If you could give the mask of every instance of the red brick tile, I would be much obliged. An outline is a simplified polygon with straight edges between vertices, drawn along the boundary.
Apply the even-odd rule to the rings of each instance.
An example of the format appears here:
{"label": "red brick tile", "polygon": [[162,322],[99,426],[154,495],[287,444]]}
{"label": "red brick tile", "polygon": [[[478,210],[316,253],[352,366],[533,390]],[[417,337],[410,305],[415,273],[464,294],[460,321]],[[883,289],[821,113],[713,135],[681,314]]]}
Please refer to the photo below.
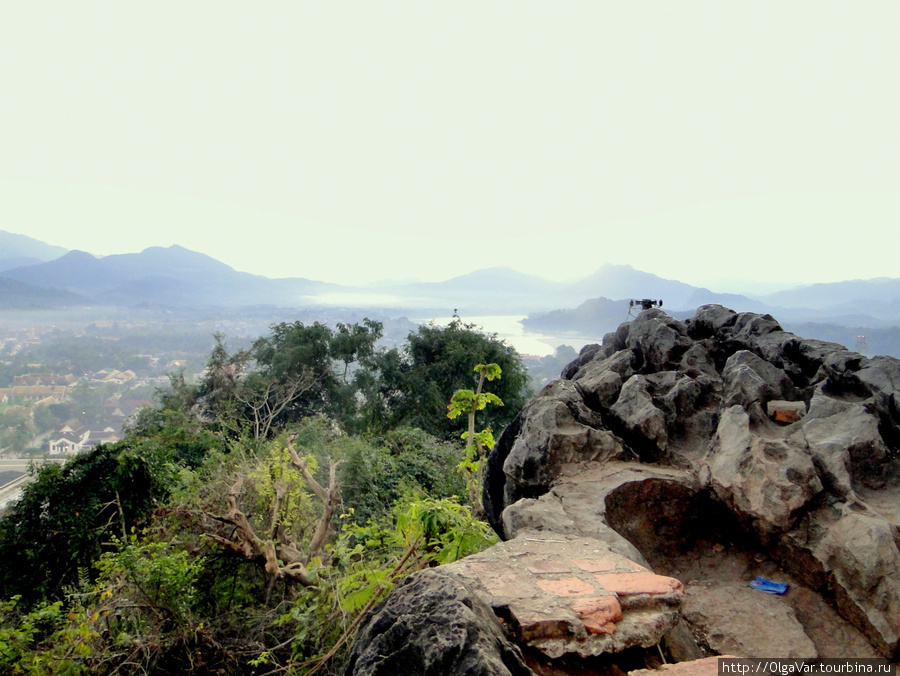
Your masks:
{"label": "red brick tile", "polygon": [[594,575],[595,579],[607,590],[615,593],[621,596],[647,594],[652,595],[658,595],[684,591],[684,585],[677,579],[658,575],[648,572],[638,572],[634,573],[618,573],[598,574]]}
{"label": "red brick tile", "polygon": [[617,598],[613,595],[603,597],[581,598],[571,600],[569,606],[582,621],[587,632],[597,634],[613,634],[616,629],[616,623],[622,620],[622,610]]}
{"label": "red brick tile", "polygon": [[575,577],[554,580],[538,580],[536,584],[545,591],[560,597],[566,597],[579,596],[591,593],[596,593],[596,588],[590,583]]}
{"label": "red brick tile", "polygon": [[572,559],[572,563],[583,571],[591,573],[612,572],[616,572],[616,560],[610,555],[606,555],[598,558],[590,559]]}

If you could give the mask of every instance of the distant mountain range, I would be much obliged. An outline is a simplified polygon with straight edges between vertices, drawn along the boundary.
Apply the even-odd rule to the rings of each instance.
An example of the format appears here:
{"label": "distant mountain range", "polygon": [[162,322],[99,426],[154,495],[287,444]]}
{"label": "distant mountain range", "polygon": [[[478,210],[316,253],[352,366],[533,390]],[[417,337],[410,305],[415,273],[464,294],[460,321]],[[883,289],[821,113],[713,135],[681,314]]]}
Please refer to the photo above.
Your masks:
{"label": "distant mountain range", "polygon": [[238,271],[210,257],[178,246],[150,248],[138,253],[97,257],[82,251],[68,251],[25,236],[0,231],[0,309],[94,305],[132,306],[149,303],[179,307],[235,307],[261,305],[288,307],[336,306],[370,308],[412,316],[449,315],[455,308],[462,316],[528,314],[527,326],[540,330],[583,332],[596,336],[599,329],[618,325],[627,315],[627,299],[638,298],[664,299],[664,308],[674,314],[691,312],[701,304],[719,303],[740,311],[769,312],[783,322],[833,324],[848,327],[886,327],[900,324],[900,279],[876,279],[812,285],[757,297],[719,293],[620,265],[603,264],[594,274],[568,285],[503,267],[484,269],[437,283],[380,283],[362,287],[349,287],[301,278],[273,279]]}
{"label": "distant mountain range", "polygon": [[32,238],[23,235],[11,233],[0,230],[0,273],[7,270],[52,260],[65,254],[68,250],[62,247],[53,246]]}
{"label": "distant mountain range", "polygon": [[4,300],[0,307],[51,307],[75,304],[77,298],[83,304],[128,306],[149,303],[180,307],[199,306],[236,307],[250,305],[306,306],[311,304],[311,297],[342,287],[335,285],[298,278],[275,280],[238,271],[206,255],[177,246],[167,248],[153,247],[139,253],[115,255],[98,258],[86,252],[74,250],[48,261],[17,267],[0,272],[0,279],[16,282],[18,286],[6,285]]}

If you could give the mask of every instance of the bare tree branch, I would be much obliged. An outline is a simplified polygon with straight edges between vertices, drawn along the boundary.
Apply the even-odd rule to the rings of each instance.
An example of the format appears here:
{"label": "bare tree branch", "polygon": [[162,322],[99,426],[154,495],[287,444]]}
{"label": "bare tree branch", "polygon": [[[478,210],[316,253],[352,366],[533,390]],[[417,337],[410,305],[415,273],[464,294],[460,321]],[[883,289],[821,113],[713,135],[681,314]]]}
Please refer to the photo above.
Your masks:
{"label": "bare tree branch", "polygon": [[321,379],[323,374],[316,375],[311,369],[304,368],[300,374],[284,382],[280,382],[272,378],[266,378],[261,390],[256,390],[248,386],[239,387],[235,391],[235,398],[249,409],[251,414],[255,442],[267,438],[275,421],[280,413],[289,405],[313,387]]}
{"label": "bare tree branch", "polygon": [[331,519],[335,510],[342,500],[339,484],[337,480],[337,470],[344,461],[333,462],[330,458],[329,475],[329,485],[326,490],[312,475],[308,468],[308,457],[300,458],[293,446],[294,437],[288,439],[288,448],[293,466],[299,470],[305,481],[312,491],[323,502],[323,512],[318,522],[305,562],[308,563],[319,551],[324,544],[327,537]]}
{"label": "bare tree branch", "polygon": [[[247,559],[264,563],[265,572],[274,579],[287,578],[306,586],[315,586],[306,568],[304,558],[298,549],[290,543],[281,543],[270,537],[264,540],[255,533],[247,517],[238,507],[237,500],[243,488],[243,477],[239,477],[229,491],[226,500],[229,510],[224,516],[204,512],[203,516],[216,523],[234,526],[233,532],[227,536],[216,532],[206,532],[206,538]],[[270,519],[270,524],[277,524],[277,513],[280,508],[280,503],[288,491],[283,483],[280,488],[276,488],[276,504]]]}

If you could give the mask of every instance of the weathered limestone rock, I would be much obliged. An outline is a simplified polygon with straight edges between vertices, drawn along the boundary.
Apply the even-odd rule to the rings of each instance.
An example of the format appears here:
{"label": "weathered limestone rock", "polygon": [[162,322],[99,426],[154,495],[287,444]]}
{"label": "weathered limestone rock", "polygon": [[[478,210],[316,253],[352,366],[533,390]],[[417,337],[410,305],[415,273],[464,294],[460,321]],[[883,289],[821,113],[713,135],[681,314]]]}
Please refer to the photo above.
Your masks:
{"label": "weathered limestone rock", "polygon": [[794,516],[811,498],[822,490],[822,484],[807,450],[789,440],[764,438],[754,435],[751,430],[750,417],[741,406],[732,406],[723,413],[710,453],[704,465],[709,474],[709,480],[717,495],[739,515],[749,521],[762,539],[786,530],[792,525]]}
{"label": "weathered limestone rock", "polygon": [[574,374],[580,370],[582,366],[593,360],[595,356],[601,349],[600,344],[588,344],[583,347],[579,353],[578,357],[564,368],[560,377],[567,380],[571,379]]}
{"label": "weathered limestone rock", "polygon": [[702,376],[709,377],[721,382],[721,379],[716,369],[715,362],[708,349],[701,343],[694,343],[685,353],[679,366],[679,371],[690,377],[695,378]]}
{"label": "weathered limestone rock", "polygon": [[725,392],[722,405],[726,407],[740,405],[746,408],[756,401],[762,405],[772,400],[790,399],[794,394],[794,384],[783,370],[769,363],[746,349],[737,352],[728,359],[722,374],[725,385]]}
{"label": "weathered limestone rock", "polygon": [[858,487],[881,488],[885,485],[882,469],[888,456],[888,450],[879,432],[879,421],[861,404],[846,404],[843,408],[826,417],[814,417],[802,423],[802,431],[813,459],[834,494],[845,499],[855,495],[854,484]]}
{"label": "weathered limestone rock", "polygon": [[559,380],[547,386],[527,404],[512,427],[521,427],[521,434],[514,438],[508,436],[498,443],[488,462],[485,481],[486,488],[485,507],[492,525],[499,533],[502,529],[498,510],[492,505],[509,504],[523,497],[533,497],[546,492],[562,464],[581,461],[603,461],[619,457],[623,450],[620,440],[610,431],[600,428],[600,417],[587,407],[574,384],[569,381]]}
{"label": "weathered limestone rock", "polygon": [[655,406],[652,394],[653,384],[646,376],[635,375],[622,387],[619,397],[611,412],[632,438],[639,437],[655,449],[650,456],[654,457],[661,451],[665,451],[668,445],[668,435],[665,414]]}
{"label": "weathered limestone rock", "polygon": [[690,337],[696,340],[718,336],[723,329],[732,327],[737,319],[738,314],[734,311],[719,305],[711,304],[699,307],[693,318],[685,322],[688,327]]}
{"label": "weathered limestone rock", "polygon": [[[683,537],[684,525],[698,491],[696,480],[691,474],[683,470],[650,466],[632,462],[611,461],[603,464],[592,463],[566,466],[560,478],[549,493],[537,499],[520,500],[507,508],[502,516],[506,538],[513,539],[525,530],[585,535],[601,541],[617,554],[649,567],[638,547],[662,541],[677,545]],[[647,519],[646,514],[651,510],[655,518]]]}
{"label": "weathered limestone rock", "polygon": [[[602,344],[585,350],[563,373],[576,386],[559,398],[575,421],[585,425],[581,404],[595,416],[587,425],[594,431],[609,429],[619,442],[615,453],[600,448],[597,463],[629,458],[681,468],[693,478],[678,485],[705,487],[788,569],[815,571],[810,583],[887,654],[896,651],[900,627],[881,621],[892,613],[890,585],[868,589],[865,574],[850,574],[854,566],[867,570],[865,563],[821,552],[850,552],[851,533],[832,514],[872,519],[900,534],[900,367],[899,360],[885,357],[866,358],[837,344],[806,339],[784,331],[773,317],[710,305],[699,308],[694,317],[679,323],[659,310],[648,311],[604,337]],[[510,537],[527,527],[593,534],[626,554],[630,545],[661,547],[660,528],[650,534],[607,504],[613,491],[598,493],[597,481],[574,482],[564,463],[537,459],[555,457],[544,437],[560,424],[536,424],[552,404],[545,402],[533,412],[527,410],[501,435],[499,461],[492,456],[486,489],[488,514],[498,531]],[[693,501],[691,489],[686,489],[680,501],[669,488],[665,502],[628,503],[635,514],[648,513],[645,523],[657,520],[660,508],[671,510],[662,522],[677,523],[671,516]],[[528,448],[529,466],[541,468],[539,483],[525,478],[524,461],[504,463],[512,448]],[[591,452],[582,449],[565,457],[587,458]]]}
{"label": "weathered limestone rock", "polygon": [[586,404],[594,410],[608,409],[614,404],[619,395],[624,379],[628,378],[634,374],[634,354],[629,350],[621,350],[608,358],[589,362],[574,375],[573,379],[578,390],[584,398]]}
{"label": "weathered limestone rock", "polygon": [[647,368],[651,372],[664,369],[670,365],[678,363],[692,343],[691,339],[687,336],[687,329],[685,325],[669,316],[661,310],[654,309],[642,312],[632,324],[625,342],[627,347],[640,352]]}
{"label": "weathered limestone rock", "polygon": [[842,396],[838,398],[829,395],[825,390],[825,383],[820,383],[815,388],[806,415],[807,420],[818,418],[826,418],[843,412],[849,409],[855,402],[846,396]]}
{"label": "weathered limestone rock", "polygon": [[347,676],[394,676],[401,674],[412,676],[470,676],[535,676],[525,664],[520,649],[505,637],[500,624],[489,605],[455,576],[447,574],[441,569],[429,569],[412,575],[399,583],[383,604],[370,614],[361,628],[343,674]]}
{"label": "weathered limestone rock", "polygon": [[748,312],[738,314],[734,322],[730,328],[731,340],[736,341],[739,343],[751,346],[760,338],[774,332],[780,332],[782,329],[778,322],[769,314],[762,315]]}
{"label": "weathered limestone rock", "polygon": [[813,339],[800,339],[796,345],[796,350],[791,352],[790,356],[794,362],[798,364],[805,376],[813,378],[820,368],[831,355],[838,352],[847,352],[846,348],[839,344]]}
{"label": "weathered limestone rock", "polygon": [[502,520],[505,533],[508,539],[516,538],[520,533],[530,530],[558,534],[586,535],[601,541],[614,552],[649,568],[649,566],[635,546],[596,515],[592,509],[582,511],[570,506],[571,516],[566,510],[562,499],[555,493],[548,493],[537,499],[521,499],[503,511]]}
{"label": "weathered limestone rock", "polygon": [[900,616],[900,554],[896,544],[897,527],[878,517],[856,513],[848,513],[835,524],[830,527],[815,551],[815,555],[833,575],[836,582],[845,593],[838,599],[839,611],[852,615],[861,612],[864,616],[861,628],[881,651],[892,656],[900,647],[898,639],[898,624]]}

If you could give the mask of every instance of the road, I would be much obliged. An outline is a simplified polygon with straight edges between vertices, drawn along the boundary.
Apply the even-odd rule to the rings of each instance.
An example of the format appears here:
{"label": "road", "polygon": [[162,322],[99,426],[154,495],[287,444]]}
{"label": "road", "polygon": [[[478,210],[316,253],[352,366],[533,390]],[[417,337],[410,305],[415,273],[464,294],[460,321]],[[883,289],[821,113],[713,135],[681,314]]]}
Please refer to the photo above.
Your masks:
{"label": "road", "polygon": [[[33,479],[27,472],[32,459],[26,459],[5,458],[0,460],[0,472],[3,476],[3,482],[0,486],[0,510],[20,497],[23,486]],[[36,458],[32,460],[37,464],[42,464],[46,462],[55,462],[62,464],[68,458]]]}

